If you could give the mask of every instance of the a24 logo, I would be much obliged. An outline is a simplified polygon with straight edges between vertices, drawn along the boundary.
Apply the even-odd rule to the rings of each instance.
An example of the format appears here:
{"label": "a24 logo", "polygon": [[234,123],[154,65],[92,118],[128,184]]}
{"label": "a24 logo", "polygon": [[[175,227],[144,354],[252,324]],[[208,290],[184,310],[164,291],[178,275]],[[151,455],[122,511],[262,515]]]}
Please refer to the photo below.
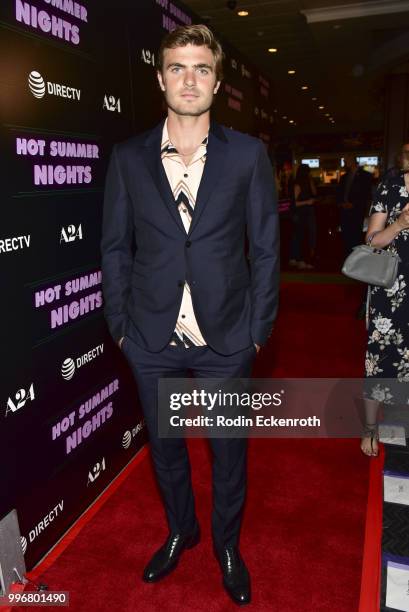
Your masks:
{"label": "a24 logo", "polygon": [[6,411],[5,416],[7,416],[10,411],[14,413],[25,406],[25,405],[29,400],[33,401],[35,398],[34,387],[33,382],[27,390],[23,388],[19,389],[15,394],[14,398],[8,398]]}
{"label": "a24 logo", "polygon": [[117,99],[115,96],[111,95],[105,95],[104,98],[103,105],[103,109],[113,112],[116,112],[121,113],[121,101],[119,97]]}

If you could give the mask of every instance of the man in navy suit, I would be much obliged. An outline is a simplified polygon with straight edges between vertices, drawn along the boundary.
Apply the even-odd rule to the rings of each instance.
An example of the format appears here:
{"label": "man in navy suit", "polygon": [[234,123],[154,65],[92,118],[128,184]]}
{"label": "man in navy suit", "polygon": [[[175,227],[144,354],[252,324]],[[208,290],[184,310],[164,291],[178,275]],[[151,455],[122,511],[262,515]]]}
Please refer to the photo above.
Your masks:
{"label": "man in navy suit", "polygon": [[[274,174],[263,143],[258,139],[221,126],[210,117],[210,108],[222,78],[222,48],[209,29],[202,25],[179,27],[164,38],[158,54],[157,77],[168,107],[167,117],[151,130],[114,146],[106,179],[101,249],[105,314],[111,335],[124,352],[137,382],[139,395],[149,433],[152,457],[165,508],[170,535],[147,564],[142,577],[147,582],[157,581],[174,569],[183,551],[198,543],[200,536],[191,482],[189,458],[185,438],[171,439],[158,437],[157,387],[159,377],[186,377],[188,372],[199,378],[249,378],[256,355],[271,333],[278,308],[279,274],[279,228]],[[239,550],[238,544],[246,487],[247,439],[210,438],[213,455],[213,497],[212,530],[214,550],[222,571],[224,588],[237,604],[249,603],[251,597],[249,573]],[[248,239],[250,267],[245,252],[245,235]]]}

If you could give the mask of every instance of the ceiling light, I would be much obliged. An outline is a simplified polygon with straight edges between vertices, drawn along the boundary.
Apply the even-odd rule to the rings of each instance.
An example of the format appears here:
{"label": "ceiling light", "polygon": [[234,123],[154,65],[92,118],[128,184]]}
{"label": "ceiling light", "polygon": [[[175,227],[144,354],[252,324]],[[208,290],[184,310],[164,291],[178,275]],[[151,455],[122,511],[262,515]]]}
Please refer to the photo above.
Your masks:
{"label": "ceiling light", "polygon": [[294,120],[289,120],[289,123],[292,124],[294,123]]}
{"label": "ceiling light", "polygon": [[277,53],[278,49],[276,48],[272,48],[274,47],[270,48],[267,50],[271,53]]}
{"label": "ceiling light", "polygon": [[248,16],[249,14],[249,12],[245,10],[241,10],[237,12],[238,16],[242,17],[244,16]]}
{"label": "ceiling light", "polygon": [[288,72],[289,75],[294,75],[296,71],[293,69],[289,69]]}
{"label": "ceiling light", "polygon": [[325,115],[326,117],[330,117],[330,113],[326,113]]}
{"label": "ceiling light", "polygon": [[313,97],[312,99],[313,101],[317,101],[317,97]]}
{"label": "ceiling light", "polygon": [[308,86],[306,85],[305,85],[300,88],[303,90],[308,90]]}
{"label": "ceiling light", "polygon": [[321,110],[323,110],[325,107],[322,105],[321,104],[318,108]]}
{"label": "ceiling light", "polygon": [[283,116],[282,119],[285,120],[289,117],[286,116]]}

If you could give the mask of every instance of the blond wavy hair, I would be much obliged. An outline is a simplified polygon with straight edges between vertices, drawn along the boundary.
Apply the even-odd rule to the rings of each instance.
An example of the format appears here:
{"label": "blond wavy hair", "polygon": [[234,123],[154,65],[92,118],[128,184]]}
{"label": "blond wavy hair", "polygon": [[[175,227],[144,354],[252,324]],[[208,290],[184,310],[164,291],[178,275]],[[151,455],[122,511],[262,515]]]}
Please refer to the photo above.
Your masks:
{"label": "blond wavy hair", "polygon": [[206,46],[212,51],[215,61],[216,80],[219,81],[223,79],[223,65],[224,53],[220,44],[211,31],[206,25],[200,24],[195,25],[181,26],[172,31],[165,36],[162,41],[158,52],[157,61],[157,70],[162,73],[163,68],[164,54],[165,49],[169,49],[178,47],[182,47],[190,44],[198,46]]}

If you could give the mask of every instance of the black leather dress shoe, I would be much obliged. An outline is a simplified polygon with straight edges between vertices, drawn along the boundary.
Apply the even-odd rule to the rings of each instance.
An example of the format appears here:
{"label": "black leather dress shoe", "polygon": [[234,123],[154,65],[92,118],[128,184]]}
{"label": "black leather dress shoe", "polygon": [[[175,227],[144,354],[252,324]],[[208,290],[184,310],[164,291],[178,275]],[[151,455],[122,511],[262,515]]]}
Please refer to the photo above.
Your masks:
{"label": "black leather dress shoe", "polygon": [[223,586],[233,601],[237,604],[242,605],[250,603],[251,599],[250,576],[246,566],[236,545],[223,548],[219,553],[215,552],[222,570],[223,578]]}
{"label": "black leather dress shoe", "polygon": [[145,582],[156,582],[167,575],[176,568],[177,564],[182,553],[186,549],[193,548],[200,540],[200,529],[198,524],[191,534],[171,534],[164,543],[154,554],[152,558],[145,568],[142,577]]}

